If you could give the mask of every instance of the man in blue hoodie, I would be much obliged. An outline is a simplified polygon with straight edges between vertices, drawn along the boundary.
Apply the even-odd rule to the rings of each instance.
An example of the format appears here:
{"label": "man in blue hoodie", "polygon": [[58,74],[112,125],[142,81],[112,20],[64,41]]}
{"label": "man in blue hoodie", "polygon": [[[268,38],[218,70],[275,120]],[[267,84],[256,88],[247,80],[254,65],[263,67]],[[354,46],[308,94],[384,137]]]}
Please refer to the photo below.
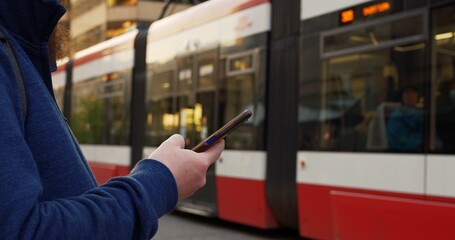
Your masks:
{"label": "man in blue hoodie", "polygon": [[[65,11],[59,0],[30,0],[26,1],[2,0],[0,4],[0,29],[7,41],[0,41],[0,218],[0,239],[148,239],[157,232],[158,218],[173,210],[178,200],[189,196],[205,184],[205,174],[208,166],[218,159],[224,147],[223,140],[204,153],[197,153],[183,149],[185,140],[179,135],[174,135],[164,142],[150,157],[139,162],[128,176],[115,178],[100,186],[97,185],[78,145],[54,101],[50,74],[51,68],[48,45],[50,37],[58,21]],[[12,49],[22,74],[24,89],[20,85],[20,81],[9,49]]]}

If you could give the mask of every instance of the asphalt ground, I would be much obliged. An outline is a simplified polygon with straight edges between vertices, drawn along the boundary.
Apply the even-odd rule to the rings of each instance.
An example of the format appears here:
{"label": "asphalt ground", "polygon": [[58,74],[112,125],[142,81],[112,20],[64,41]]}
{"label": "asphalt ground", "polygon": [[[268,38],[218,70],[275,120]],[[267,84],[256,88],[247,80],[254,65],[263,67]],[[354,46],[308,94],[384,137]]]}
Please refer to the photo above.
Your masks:
{"label": "asphalt ground", "polygon": [[274,230],[263,230],[245,226],[220,220],[215,218],[207,218],[178,212],[174,212],[159,219],[159,226],[157,234],[153,238],[153,240],[263,240],[275,239],[290,240],[299,239],[297,230],[282,229]]}

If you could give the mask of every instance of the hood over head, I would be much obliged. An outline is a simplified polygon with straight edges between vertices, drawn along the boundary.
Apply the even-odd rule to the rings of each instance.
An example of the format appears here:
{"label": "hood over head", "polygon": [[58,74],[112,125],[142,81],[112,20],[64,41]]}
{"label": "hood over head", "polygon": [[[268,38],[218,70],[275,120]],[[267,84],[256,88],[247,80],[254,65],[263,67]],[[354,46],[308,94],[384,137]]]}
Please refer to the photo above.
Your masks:
{"label": "hood over head", "polygon": [[49,40],[59,20],[64,14],[66,10],[60,2],[60,0],[0,0],[0,25],[20,46],[25,52],[28,57],[31,61],[49,89],[52,93],[52,86],[50,74],[50,70],[55,70],[55,60],[50,63],[49,50]]}

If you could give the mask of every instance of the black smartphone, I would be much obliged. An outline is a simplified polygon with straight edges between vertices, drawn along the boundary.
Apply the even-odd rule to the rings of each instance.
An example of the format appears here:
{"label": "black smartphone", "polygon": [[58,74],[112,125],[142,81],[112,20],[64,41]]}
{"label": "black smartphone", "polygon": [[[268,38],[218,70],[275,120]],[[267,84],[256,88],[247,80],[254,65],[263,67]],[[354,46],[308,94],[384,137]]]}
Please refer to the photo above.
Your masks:
{"label": "black smartphone", "polygon": [[244,123],[252,116],[252,112],[251,111],[247,109],[242,112],[226,124],[211,135],[195,146],[195,147],[191,149],[196,152],[202,152],[206,150],[219,140],[224,138],[239,127]]}

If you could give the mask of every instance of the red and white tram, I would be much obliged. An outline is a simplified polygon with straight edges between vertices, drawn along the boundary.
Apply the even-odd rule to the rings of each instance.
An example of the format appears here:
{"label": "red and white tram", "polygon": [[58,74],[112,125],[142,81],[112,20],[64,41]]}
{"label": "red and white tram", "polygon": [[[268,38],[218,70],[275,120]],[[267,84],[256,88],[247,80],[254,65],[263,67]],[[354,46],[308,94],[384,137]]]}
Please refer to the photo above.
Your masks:
{"label": "red and white tram", "polygon": [[133,31],[80,52],[70,61],[62,62],[54,76],[57,98],[99,182],[103,182],[113,176],[126,174],[139,159],[146,156],[164,140],[175,132],[184,135],[188,149],[247,107],[255,114],[243,127],[228,137],[222,159],[208,170],[206,186],[190,198],[178,204],[178,210],[221,219],[264,229],[283,227],[298,229],[300,236],[317,239],[451,239],[455,237],[452,227],[455,223],[455,163],[452,158],[455,148],[455,70],[455,0],[369,0],[327,1],[211,0],[156,22],[146,31]]}
{"label": "red and white tram", "polygon": [[[127,175],[132,165],[131,160],[131,145],[129,144],[131,115],[130,110],[132,77],[134,62],[134,41],[138,33],[134,31],[77,53],[71,62],[65,61],[58,62],[58,70],[53,74],[54,92],[61,92],[65,85],[71,84],[70,100],[62,104],[64,97],[56,93],[57,102],[60,102],[59,106],[64,106],[64,112],[70,112],[67,117],[73,132],[81,144],[81,148],[99,183],[103,183],[114,176]],[[65,82],[60,79],[64,77],[68,77]]]}

